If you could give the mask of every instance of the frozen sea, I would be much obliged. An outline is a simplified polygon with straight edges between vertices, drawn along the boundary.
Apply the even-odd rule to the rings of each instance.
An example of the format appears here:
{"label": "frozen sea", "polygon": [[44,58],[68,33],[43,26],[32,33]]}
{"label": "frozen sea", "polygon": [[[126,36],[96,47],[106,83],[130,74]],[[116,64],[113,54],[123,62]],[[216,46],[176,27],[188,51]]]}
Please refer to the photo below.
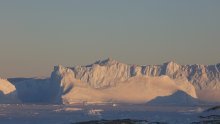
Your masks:
{"label": "frozen sea", "polygon": [[202,114],[204,110],[212,106],[151,106],[144,104],[120,104],[108,103],[84,104],[78,103],[71,105],[46,105],[24,104],[0,104],[0,124],[70,124],[78,122],[93,120],[99,120],[104,119],[108,120],[119,119],[131,119],[146,120],[150,122],[162,122],[170,124],[189,124],[196,121],[200,121],[198,117]]}

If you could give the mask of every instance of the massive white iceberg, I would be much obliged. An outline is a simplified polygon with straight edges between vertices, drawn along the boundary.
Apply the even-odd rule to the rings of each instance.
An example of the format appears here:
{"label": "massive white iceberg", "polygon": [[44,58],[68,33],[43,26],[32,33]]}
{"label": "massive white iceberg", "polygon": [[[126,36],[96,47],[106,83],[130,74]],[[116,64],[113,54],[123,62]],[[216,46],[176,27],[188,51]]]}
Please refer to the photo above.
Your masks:
{"label": "massive white iceberg", "polygon": [[119,62],[110,58],[108,58],[108,59],[100,61],[98,61],[93,64],[85,66],[76,66],[71,68],[69,68],[73,70],[75,78],[80,80],[90,85],[95,88],[101,88],[111,86],[115,86],[117,82],[121,82],[135,76],[145,76],[156,77],[164,75],[168,76],[173,79],[178,80],[184,80],[190,82],[194,85],[196,89],[200,90],[205,89],[220,89],[220,63],[215,65],[200,65],[196,64],[192,65],[180,65],[172,61],[164,63],[165,64],[159,65],[146,65],[142,66],[138,65],[130,65]]}
{"label": "massive white iceberg", "polygon": [[207,91],[215,91],[215,99],[220,97],[218,90],[220,89],[220,64],[212,65],[180,65],[172,61],[159,65],[135,65],[125,64],[109,58],[107,59],[98,61],[90,65],[83,66],[65,67],[61,65],[55,66],[50,78],[42,79],[30,78],[32,79],[11,79],[11,81],[15,86],[19,99],[23,102],[34,102],[61,103],[70,104],[76,102],[118,102],[141,103],[150,101],[162,97],[172,99],[176,96],[187,96],[185,95],[176,95],[173,93],[184,93],[196,100],[198,98],[204,100],[204,96],[210,99],[209,92],[205,93],[207,95],[202,95]]}
{"label": "massive white iceberg", "polygon": [[107,59],[109,60],[99,61],[94,64],[82,67],[78,66],[73,68],[67,68],[60,65],[59,66],[55,66],[51,76],[51,81],[56,84],[60,84],[59,92],[57,97],[62,99],[61,100],[65,103],[71,104],[77,102],[114,102],[137,103],[145,103],[159,96],[168,96],[178,91],[182,91],[194,98],[198,98],[197,97],[194,86],[186,80],[180,79],[175,80],[165,75],[161,76],[153,76],[143,75],[140,69],[137,67],[120,63],[114,60]]}

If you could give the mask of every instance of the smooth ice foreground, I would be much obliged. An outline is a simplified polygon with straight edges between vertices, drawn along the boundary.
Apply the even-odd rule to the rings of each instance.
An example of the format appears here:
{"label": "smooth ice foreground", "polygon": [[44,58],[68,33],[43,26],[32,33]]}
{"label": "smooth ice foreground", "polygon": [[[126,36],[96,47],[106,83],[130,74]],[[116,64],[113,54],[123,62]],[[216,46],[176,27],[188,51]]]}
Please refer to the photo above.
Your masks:
{"label": "smooth ice foreground", "polygon": [[144,104],[123,104],[103,103],[95,104],[81,103],[83,104],[65,105],[36,105],[8,104],[4,104],[0,105],[0,123],[3,124],[71,124],[73,123],[94,120],[101,120],[128,119],[141,120],[145,120],[149,122],[161,122],[171,124],[189,124],[193,122],[199,122],[199,116],[203,116],[205,112],[203,111],[211,106],[199,106],[195,107],[183,106],[152,106]]}

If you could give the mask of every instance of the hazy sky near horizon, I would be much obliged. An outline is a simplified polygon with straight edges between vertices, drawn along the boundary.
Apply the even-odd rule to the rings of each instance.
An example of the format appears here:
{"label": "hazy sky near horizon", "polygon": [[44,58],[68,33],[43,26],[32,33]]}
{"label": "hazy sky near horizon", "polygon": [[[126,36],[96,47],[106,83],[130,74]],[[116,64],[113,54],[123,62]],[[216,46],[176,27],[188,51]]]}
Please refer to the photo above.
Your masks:
{"label": "hazy sky near horizon", "polygon": [[214,64],[220,62],[220,1],[218,0],[131,0],[38,0],[0,0],[0,77],[29,77],[46,75],[50,75],[54,65],[61,64],[65,66],[83,65],[92,63],[99,59],[103,59],[110,57],[125,63],[142,64],[160,64],[166,61],[173,60],[181,64]]}

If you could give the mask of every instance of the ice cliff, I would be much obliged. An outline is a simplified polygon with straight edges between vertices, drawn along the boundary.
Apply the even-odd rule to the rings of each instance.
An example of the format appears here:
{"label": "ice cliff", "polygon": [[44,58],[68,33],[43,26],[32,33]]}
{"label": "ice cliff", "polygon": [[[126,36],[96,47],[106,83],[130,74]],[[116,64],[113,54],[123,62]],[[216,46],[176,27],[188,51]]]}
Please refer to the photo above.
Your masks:
{"label": "ice cliff", "polygon": [[69,68],[67,69],[71,69],[73,77],[82,81],[86,83],[95,88],[103,88],[111,86],[115,86],[117,82],[122,82],[132,77],[137,76],[146,76],[155,77],[159,76],[166,75],[173,79],[178,80],[184,80],[190,82],[194,85],[196,89],[200,90],[201,89],[220,89],[220,63],[215,65],[200,65],[196,64],[192,65],[180,65],[172,61],[164,63],[165,64],[159,65],[146,65],[142,66],[138,65],[130,65],[119,62],[110,58],[107,59],[98,61],[93,64],[85,66],[77,66]]}

